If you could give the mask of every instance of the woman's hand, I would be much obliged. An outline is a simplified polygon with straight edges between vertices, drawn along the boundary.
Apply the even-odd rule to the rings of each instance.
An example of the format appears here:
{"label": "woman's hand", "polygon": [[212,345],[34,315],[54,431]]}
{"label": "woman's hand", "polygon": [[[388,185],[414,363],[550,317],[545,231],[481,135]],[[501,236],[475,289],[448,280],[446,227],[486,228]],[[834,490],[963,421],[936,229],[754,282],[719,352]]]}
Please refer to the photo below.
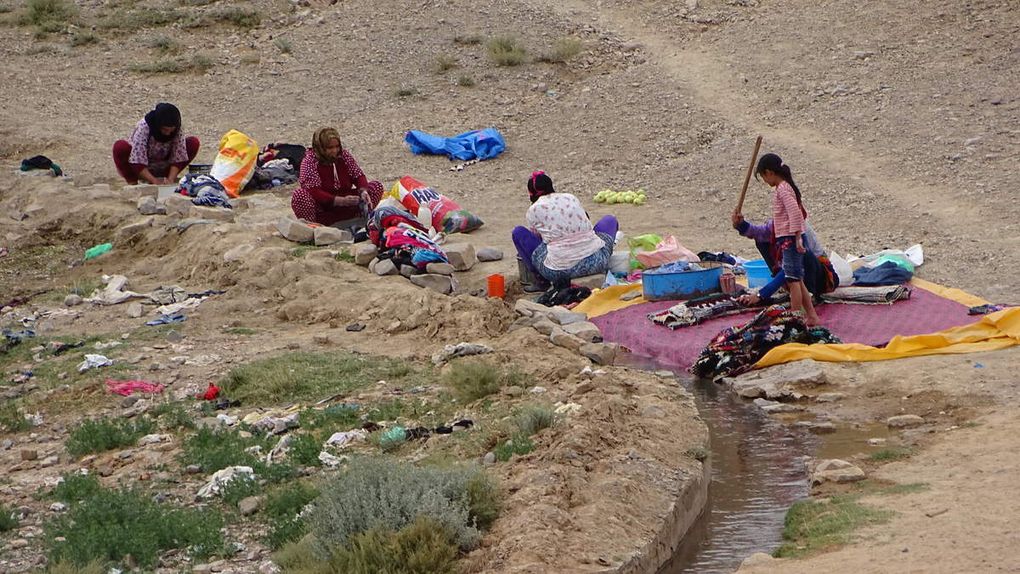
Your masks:
{"label": "woman's hand", "polygon": [[362,188],[358,190],[359,192],[360,201],[367,205],[371,208],[371,199],[367,189]]}
{"label": "woman's hand", "polygon": [[359,205],[360,198],[357,196],[339,196],[334,199],[334,206],[339,207],[351,207]]}
{"label": "woman's hand", "polygon": [[744,217],[740,212],[735,212],[731,214],[731,219],[732,225],[736,230],[744,221]]}
{"label": "woman's hand", "polygon": [[760,296],[753,293],[749,293],[740,296],[737,300],[741,305],[748,306],[753,306],[758,304],[761,300]]}

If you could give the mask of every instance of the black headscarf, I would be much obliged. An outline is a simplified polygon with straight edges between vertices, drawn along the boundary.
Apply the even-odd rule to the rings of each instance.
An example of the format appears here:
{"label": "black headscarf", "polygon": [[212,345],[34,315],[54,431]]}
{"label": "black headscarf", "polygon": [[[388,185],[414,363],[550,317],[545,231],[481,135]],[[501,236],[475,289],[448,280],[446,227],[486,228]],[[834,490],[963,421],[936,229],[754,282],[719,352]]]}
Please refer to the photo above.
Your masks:
{"label": "black headscarf", "polygon": [[529,197],[533,204],[542,196],[554,193],[553,183],[550,177],[543,171],[534,171],[528,181],[527,186]]}
{"label": "black headscarf", "polygon": [[[150,135],[159,142],[169,142],[175,138],[181,125],[181,115],[179,109],[175,106],[169,103],[158,103],[154,109],[145,115],[144,120],[149,127]],[[169,135],[164,135],[161,130],[162,127],[174,127],[175,131]]]}

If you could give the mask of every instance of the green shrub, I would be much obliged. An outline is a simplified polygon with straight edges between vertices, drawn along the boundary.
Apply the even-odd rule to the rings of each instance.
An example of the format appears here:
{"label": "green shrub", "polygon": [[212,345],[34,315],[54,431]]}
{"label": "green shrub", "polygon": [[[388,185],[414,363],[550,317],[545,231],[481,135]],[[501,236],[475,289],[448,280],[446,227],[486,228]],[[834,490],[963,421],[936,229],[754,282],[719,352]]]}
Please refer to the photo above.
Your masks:
{"label": "green shrub", "polygon": [[322,443],[312,435],[308,434],[295,434],[292,439],[289,446],[289,456],[291,461],[302,466],[320,466],[321,464],[318,458],[319,454],[322,450]]}
{"label": "green shrub", "polygon": [[452,540],[451,534],[442,524],[431,518],[419,516],[414,522],[398,531],[376,528],[355,536],[348,547],[338,552],[331,561],[334,572],[350,574],[373,574],[384,572],[391,574],[453,574],[456,570],[458,547]]}
{"label": "green shrub", "polygon": [[270,531],[266,539],[267,544],[274,549],[278,549],[290,542],[296,541],[306,534],[305,521],[298,516],[309,503],[319,496],[318,490],[304,482],[296,482],[271,492],[267,496],[263,513],[268,519],[270,526]]}
{"label": "green shrub", "polygon": [[499,366],[488,361],[467,359],[453,363],[446,375],[446,381],[460,402],[469,403],[495,393],[505,386],[522,384],[525,377],[515,370],[504,370]]}
{"label": "green shrub", "polygon": [[99,43],[99,37],[92,33],[87,31],[85,32],[76,32],[71,36],[70,45],[73,47],[77,47]]}
{"label": "green shrub", "polygon": [[0,406],[0,429],[5,433],[15,433],[24,431],[29,429],[31,425],[22,412],[12,403],[9,402]]}
{"label": "green shrub", "polygon": [[533,435],[540,431],[553,425],[555,421],[555,414],[553,410],[547,406],[531,405],[526,405],[516,417],[516,424],[522,433],[528,436]]}
{"label": "green shrub", "polygon": [[[309,532],[316,538],[321,555],[329,555],[334,549],[346,547],[358,535],[374,528],[398,531],[420,516],[431,518],[448,530],[458,547],[467,550],[476,547],[480,536],[472,511],[468,485],[471,479],[483,473],[479,469],[459,468],[441,469],[415,466],[386,459],[360,459],[352,462],[343,474],[324,485],[308,520]],[[474,502],[479,506],[474,515],[488,517],[492,506],[480,497]],[[472,488],[476,495],[485,494],[486,490],[476,485]]]}
{"label": "green shrub", "polygon": [[247,448],[263,443],[253,438],[244,438],[236,431],[225,429],[213,429],[204,426],[184,441],[181,462],[186,465],[199,465],[204,473],[212,473],[231,466],[255,466],[260,460],[253,454],[247,452]]}
{"label": "green shrub", "polygon": [[515,455],[524,455],[534,451],[534,444],[529,437],[523,434],[516,434],[510,439],[501,444],[494,449],[494,453],[497,460],[503,462],[509,461]]}
{"label": "green shrub", "polygon": [[46,574],[107,574],[107,570],[104,566],[102,560],[93,560],[83,566],[79,566],[69,561],[60,561],[49,566],[45,571]]}
{"label": "green shrub", "polygon": [[76,14],[75,6],[66,0],[28,0],[26,3],[26,10],[21,19],[22,25],[33,25],[40,26],[50,23],[66,24]]}
{"label": "green shrub", "polygon": [[899,460],[911,456],[912,452],[909,448],[897,447],[891,447],[878,450],[870,454],[870,459],[874,461],[882,462]]}
{"label": "green shrub", "polygon": [[148,41],[148,47],[155,49],[164,55],[171,54],[175,54],[181,51],[182,47],[181,43],[167,36],[157,36]]}
{"label": "green shrub", "polygon": [[517,38],[510,36],[503,36],[491,39],[487,44],[487,51],[490,58],[497,66],[504,67],[510,67],[519,65],[525,62],[526,55],[526,51]]}
{"label": "green shrub", "polygon": [[177,74],[189,72],[198,73],[203,73],[213,66],[213,62],[208,56],[197,54],[189,58],[165,59],[154,62],[146,63],[134,64],[130,66],[130,70],[134,72],[148,75]]}
{"label": "green shrub", "polygon": [[471,77],[466,75],[458,76],[457,84],[462,87],[474,87],[476,84],[475,80]]}
{"label": "green shrub", "polygon": [[434,72],[438,74],[441,74],[457,67],[457,58],[444,54],[440,54],[435,60],[432,67]]}
{"label": "green shrub", "polygon": [[244,29],[250,29],[259,26],[261,22],[261,16],[257,10],[231,6],[219,8],[211,11],[199,14],[194,14],[182,21],[183,26],[187,28],[198,28],[210,26],[221,23],[235,26]]}
{"label": "green shrub", "polygon": [[166,10],[146,8],[137,10],[118,10],[107,15],[98,21],[97,26],[102,29],[109,30],[125,30],[130,31],[149,28],[159,28],[167,26],[178,21],[182,18],[181,12],[172,9]]}
{"label": "green shrub", "polygon": [[168,430],[191,429],[195,427],[194,411],[189,411],[182,403],[174,402],[165,402],[157,405],[148,411],[148,414],[157,420],[160,428]]}
{"label": "green shrub", "polygon": [[282,54],[291,54],[293,51],[293,44],[287,39],[279,37],[274,40],[274,44],[277,48]]}
{"label": "green shrub", "polygon": [[471,520],[480,530],[489,530],[501,511],[501,495],[497,483],[486,474],[479,472],[467,479],[466,490],[469,514]]}
{"label": "green shrub", "polygon": [[106,560],[119,561],[129,554],[140,566],[150,568],[155,565],[160,555],[169,549],[186,549],[193,557],[202,558],[223,550],[223,542],[220,529],[223,525],[222,517],[211,511],[200,511],[170,507],[156,503],[148,496],[134,490],[112,490],[101,488],[86,500],[71,507],[67,513],[50,521],[45,527],[51,562],[68,561],[82,566],[94,560]]}
{"label": "green shrub", "polygon": [[357,426],[360,421],[357,406],[341,404],[331,406],[324,409],[307,409],[300,414],[300,427],[307,430],[326,429],[335,432],[349,430]]}
{"label": "green shrub", "polygon": [[806,555],[850,542],[852,532],[863,526],[887,522],[893,514],[891,511],[875,509],[861,505],[854,496],[836,496],[825,502],[806,500],[795,502],[787,513],[784,523],[783,538],[786,542],[774,552],[774,556],[792,558]]}
{"label": "green shrub", "polygon": [[68,504],[73,505],[89,499],[95,496],[103,488],[97,478],[91,474],[83,474],[76,472],[62,475],[61,480],[49,493],[49,497]]}
{"label": "green shrub", "polygon": [[419,91],[416,87],[410,86],[401,86],[395,90],[394,94],[399,98],[404,98],[419,95]]}
{"label": "green shrub", "polygon": [[133,420],[123,419],[101,419],[87,420],[72,430],[66,444],[67,451],[74,456],[102,452],[122,447],[134,445],[139,438],[154,431],[156,426],[153,421],[146,417]]}
{"label": "green shrub", "polygon": [[3,504],[0,504],[0,533],[6,532],[17,528],[18,524],[18,520],[15,513],[15,510]]}
{"label": "green shrub", "polygon": [[552,50],[541,57],[541,61],[552,63],[563,63],[577,56],[583,50],[584,46],[583,42],[579,38],[571,37],[564,37],[556,41]]}

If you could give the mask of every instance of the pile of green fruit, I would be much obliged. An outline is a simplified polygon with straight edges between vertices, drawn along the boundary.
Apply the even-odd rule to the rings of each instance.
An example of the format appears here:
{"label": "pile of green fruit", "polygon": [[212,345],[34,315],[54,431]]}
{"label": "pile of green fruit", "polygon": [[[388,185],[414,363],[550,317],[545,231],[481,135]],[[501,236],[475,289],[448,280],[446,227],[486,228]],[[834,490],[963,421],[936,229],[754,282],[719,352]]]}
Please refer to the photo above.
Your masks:
{"label": "pile of green fruit", "polygon": [[645,203],[647,198],[645,191],[642,188],[635,191],[621,191],[617,192],[609,189],[605,189],[597,193],[594,197],[594,202],[599,203],[615,204],[622,203],[628,203],[636,205],[641,205]]}

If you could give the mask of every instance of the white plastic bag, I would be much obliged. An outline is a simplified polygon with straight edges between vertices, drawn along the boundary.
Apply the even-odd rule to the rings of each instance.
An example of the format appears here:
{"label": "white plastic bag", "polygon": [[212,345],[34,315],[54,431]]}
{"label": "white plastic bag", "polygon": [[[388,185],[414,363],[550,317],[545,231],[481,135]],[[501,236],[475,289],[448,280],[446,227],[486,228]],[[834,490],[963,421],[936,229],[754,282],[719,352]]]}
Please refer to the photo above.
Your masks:
{"label": "white plastic bag", "polygon": [[840,286],[847,286],[852,285],[854,280],[853,275],[853,271],[848,261],[834,251],[829,254],[829,259],[837,276],[838,276]]}

